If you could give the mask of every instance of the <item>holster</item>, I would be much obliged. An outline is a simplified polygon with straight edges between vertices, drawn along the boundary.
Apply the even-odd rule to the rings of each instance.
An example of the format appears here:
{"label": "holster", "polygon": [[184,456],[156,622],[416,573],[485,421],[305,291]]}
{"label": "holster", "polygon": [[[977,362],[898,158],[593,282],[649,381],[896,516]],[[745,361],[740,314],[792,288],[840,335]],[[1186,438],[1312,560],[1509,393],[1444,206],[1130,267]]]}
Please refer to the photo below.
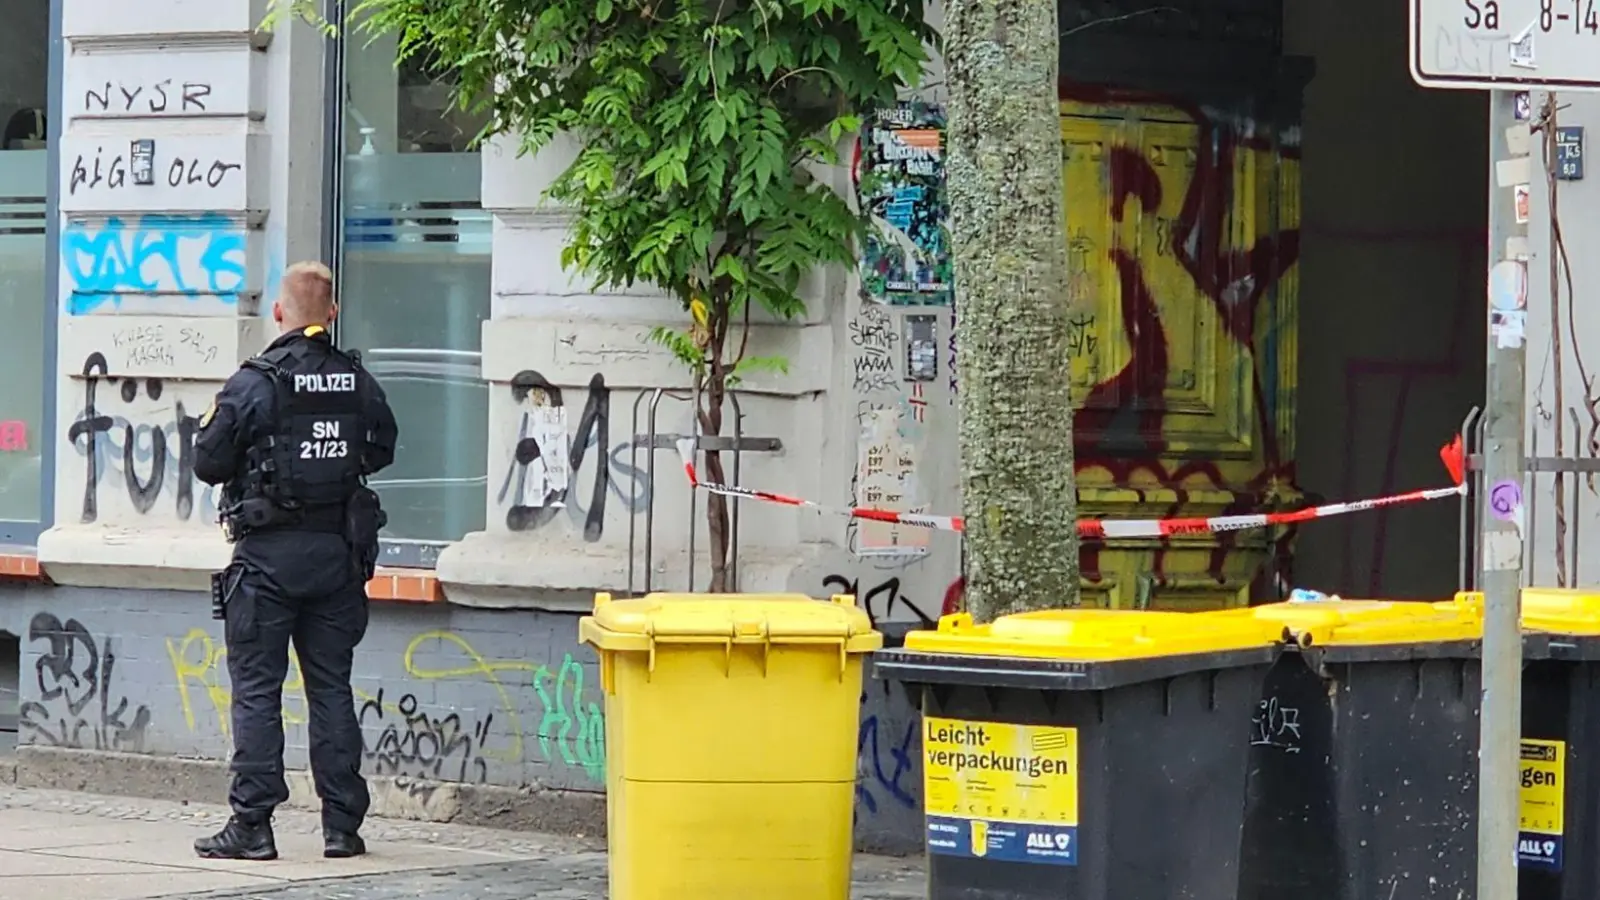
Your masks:
{"label": "holster", "polygon": [[224,621],[228,604],[237,590],[244,574],[242,566],[236,562],[219,572],[212,573],[210,577],[212,619]]}
{"label": "holster", "polygon": [[363,581],[370,580],[374,575],[379,552],[379,533],[387,523],[387,514],[382,510],[380,499],[376,492],[363,485],[351,496],[346,505],[345,528],[345,537],[352,551]]}

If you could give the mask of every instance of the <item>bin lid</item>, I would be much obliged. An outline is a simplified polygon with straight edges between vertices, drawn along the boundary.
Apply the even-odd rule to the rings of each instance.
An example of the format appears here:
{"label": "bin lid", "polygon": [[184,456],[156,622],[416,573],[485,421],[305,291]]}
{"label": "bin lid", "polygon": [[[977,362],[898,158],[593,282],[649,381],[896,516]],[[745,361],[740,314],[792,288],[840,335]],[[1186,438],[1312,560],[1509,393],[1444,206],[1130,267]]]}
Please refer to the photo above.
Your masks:
{"label": "bin lid", "polygon": [[1004,616],[989,624],[975,624],[970,614],[960,613],[942,617],[936,631],[914,631],[905,636],[905,649],[944,654],[1085,661],[1114,661],[1259,648],[1275,643],[1281,631],[1268,623],[1246,618],[1206,620],[1194,613],[1074,608],[1026,612]]}
{"label": "bin lid", "polygon": [[1285,628],[1297,640],[1323,646],[1354,646],[1475,641],[1482,637],[1482,615],[1471,607],[1450,601],[1443,602],[1332,599],[1323,601],[1277,603],[1241,609],[1198,614],[1217,618],[1248,617],[1269,623],[1281,633]]}
{"label": "bin lid", "polygon": [[[1526,588],[1521,593],[1521,614],[1523,630],[1577,636],[1600,636],[1600,591],[1578,589]],[[1471,603],[1481,608],[1483,597],[1482,593],[1458,594],[1458,602]]]}
{"label": "bin lid", "polygon": [[874,630],[867,612],[857,607],[853,596],[837,595],[823,602],[801,594],[726,594],[654,593],[638,598],[614,600],[609,593],[598,593],[592,614],[580,620],[579,639],[603,650],[647,652],[664,643],[806,644],[841,645],[845,652],[865,653],[882,647],[882,635]]}

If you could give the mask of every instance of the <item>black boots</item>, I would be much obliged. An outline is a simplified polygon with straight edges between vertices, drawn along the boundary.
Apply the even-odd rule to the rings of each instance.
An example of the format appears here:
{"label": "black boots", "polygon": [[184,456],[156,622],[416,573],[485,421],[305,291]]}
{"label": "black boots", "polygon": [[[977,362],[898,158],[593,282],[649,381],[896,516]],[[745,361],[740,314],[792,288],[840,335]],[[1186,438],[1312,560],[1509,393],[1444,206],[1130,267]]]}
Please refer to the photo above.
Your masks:
{"label": "black boots", "polygon": [[324,834],[325,843],[324,856],[331,859],[348,858],[365,854],[366,848],[364,841],[357,833],[325,829]]}
{"label": "black boots", "polygon": [[242,821],[236,815],[215,835],[196,840],[193,847],[200,858],[263,861],[278,859],[278,855],[270,822],[251,823]]}
{"label": "black boots", "polygon": [[[234,816],[218,834],[196,840],[193,847],[199,857],[210,859],[265,861],[278,859],[278,854],[270,822],[254,823],[244,821]],[[359,833],[324,829],[324,856],[333,860],[364,855],[368,851]]]}

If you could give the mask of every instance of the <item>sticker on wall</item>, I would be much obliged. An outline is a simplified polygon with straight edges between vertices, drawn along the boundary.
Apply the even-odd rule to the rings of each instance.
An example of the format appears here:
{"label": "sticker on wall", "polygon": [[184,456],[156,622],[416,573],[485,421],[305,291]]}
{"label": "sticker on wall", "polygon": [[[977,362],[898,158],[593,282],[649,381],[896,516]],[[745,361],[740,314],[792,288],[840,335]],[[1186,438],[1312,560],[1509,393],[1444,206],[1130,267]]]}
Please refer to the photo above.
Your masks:
{"label": "sticker on wall", "polygon": [[1525,262],[1517,259],[1507,259],[1499,262],[1491,268],[1488,283],[1488,295],[1490,310],[1490,333],[1499,349],[1514,349],[1521,346],[1525,340],[1527,288],[1527,271]]}
{"label": "sticker on wall", "polygon": [[907,315],[903,321],[906,334],[906,379],[915,382],[933,381],[937,377],[938,363],[938,351],[936,331],[936,318],[931,315]]}
{"label": "sticker on wall", "polygon": [[1529,184],[1520,184],[1513,187],[1513,197],[1515,220],[1517,224],[1526,224],[1530,221],[1531,213],[1531,190]]}
{"label": "sticker on wall", "polygon": [[139,139],[131,142],[130,151],[130,168],[132,181],[135,185],[144,186],[154,185],[154,139]]}
{"label": "sticker on wall", "polygon": [[[928,513],[927,504],[919,502],[918,468],[919,462],[916,445],[905,433],[916,426],[915,416],[898,407],[865,409],[860,414],[856,479],[856,505],[912,513]],[[858,556],[919,556],[928,553],[932,530],[892,522],[860,521],[855,526],[852,548]]]}
{"label": "sticker on wall", "polygon": [[1492,516],[1496,519],[1513,525],[1520,535],[1525,529],[1525,511],[1521,487],[1517,480],[1507,479],[1496,483],[1490,490],[1488,504]]}
{"label": "sticker on wall", "polygon": [[1561,126],[1556,129],[1555,136],[1556,160],[1556,177],[1561,180],[1576,181],[1584,179],[1584,128],[1580,126]]}
{"label": "sticker on wall", "polygon": [[522,418],[515,450],[515,462],[526,466],[525,477],[518,480],[512,505],[523,507],[544,507],[548,497],[552,508],[563,507],[569,480],[568,452],[566,444],[567,412],[565,407],[540,405],[527,410]]}
{"label": "sticker on wall", "polygon": [[890,305],[949,305],[952,301],[953,270],[948,229],[948,209],[943,160],[944,113],[938,106],[910,101],[877,111],[858,142],[854,172],[859,206],[873,224],[861,250],[860,272],[863,296]]}

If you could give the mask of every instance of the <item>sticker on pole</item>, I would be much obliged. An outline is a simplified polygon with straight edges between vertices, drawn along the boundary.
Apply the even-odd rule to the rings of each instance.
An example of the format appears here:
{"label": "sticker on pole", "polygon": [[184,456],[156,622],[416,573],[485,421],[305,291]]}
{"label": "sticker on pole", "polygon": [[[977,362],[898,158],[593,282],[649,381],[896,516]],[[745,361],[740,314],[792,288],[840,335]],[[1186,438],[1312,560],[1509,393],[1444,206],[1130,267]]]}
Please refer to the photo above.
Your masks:
{"label": "sticker on pole", "polygon": [[929,717],[924,719],[924,800],[929,853],[1009,862],[1078,865],[1078,732],[1076,728],[1033,726]]}
{"label": "sticker on pole", "polygon": [[1520,749],[1520,819],[1517,857],[1519,865],[1559,872],[1563,863],[1564,799],[1565,783],[1564,771],[1565,741],[1522,739]]}
{"label": "sticker on pole", "polygon": [[1490,90],[1523,87],[1575,90],[1600,90],[1600,0],[1410,0],[1410,67],[1413,79],[1423,87]]}

